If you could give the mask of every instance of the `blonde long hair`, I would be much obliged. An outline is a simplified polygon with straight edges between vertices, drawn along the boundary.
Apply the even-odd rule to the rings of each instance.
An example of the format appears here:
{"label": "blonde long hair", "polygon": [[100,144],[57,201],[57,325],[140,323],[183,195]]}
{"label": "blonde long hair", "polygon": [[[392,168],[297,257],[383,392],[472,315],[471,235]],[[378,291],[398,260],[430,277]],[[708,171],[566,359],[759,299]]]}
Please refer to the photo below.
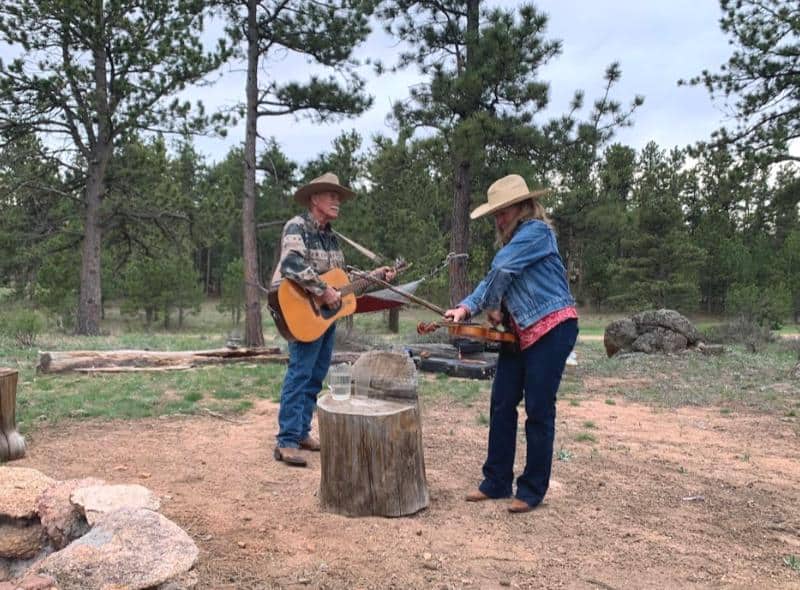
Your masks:
{"label": "blonde long hair", "polygon": [[509,222],[503,230],[496,229],[496,238],[495,243],[498,248],[502,247],[509,242],[517,229],[523,222],[531,220],[539,220],[546,223],[553,229],[553,223],[538,199],[528,199],[510,206],[509,209],[513,210],[513,214]]}

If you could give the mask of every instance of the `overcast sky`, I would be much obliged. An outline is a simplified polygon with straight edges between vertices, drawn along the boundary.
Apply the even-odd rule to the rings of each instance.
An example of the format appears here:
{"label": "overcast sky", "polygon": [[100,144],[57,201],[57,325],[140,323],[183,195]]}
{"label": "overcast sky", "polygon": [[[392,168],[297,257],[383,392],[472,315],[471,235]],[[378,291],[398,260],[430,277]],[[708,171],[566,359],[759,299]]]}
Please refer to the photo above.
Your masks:
{"label": "overcast sky", "polygon": [[[585,89],[588,105],[603,92],[603,73],[610,62],[619,61],[623,75],[614,96],[627,105],[637,93],[645,96],[645,104],[637,111],[634,127],[620,131],[616,140],[639,149],[652,139],[664,147],[682,146],[706,137],[726,120],[720,105],[714,105],[703,87],[677,87],[678,79],[692,77],[707,68],[716,70],[729,56],[731,48],[719,28],[720,9],[717,0],[539,0],[535,5],[549,15],[548,37],[562,40],[564,52],[543,69],[541,77],[550,83],[550,107],[543,117],[553,116],[566,112],[575,89]],[[419,79],[416,71],[412,69],[403,73],[370,79],[368,89],[375,99],[373,108],[360,117],[323,125],[292,117],[261,119],[259,130],[264,137],[274,136],[290,158],[303,162],[330,148],[331,142],[342,130],[357,129],[368,140],[373,133],[394,134],[385,119],[392,103],[407,96],[409,86]],[[208,106],[234,103],[243,94],[244,82],[241,73],[228,71],[219,85],[203,91],[203,98]],[[395,41],[377,30],[358,51],[358,57],[380,57],[385,63],[392,64],[398,51]],[[244,129],[241,125],[231,131],[227,139],[200,139],[197,146],[213,160],[219,159],[230,147],[242,141]],[[308,68],[302,61],[271,63],[271,71],[291,79]],[[519,6],[522,2],[496,2],[508,7]]]}
{"label": "overcast sky", "polygon": [[[547,38],[562,40],[563,52],[541,71],[541,79],[550,82],[550,106],[540,121],[566,112],[575,89],[584,89],[588,105],[603,92],[603,73],[610,62],[619,61],[623,77],[613,96],[626,105],[638,94],[645,96],[645,104],[637,111],[634,127],[619,132],[616,140],[639,149],[652,139],[664,147],[682,146],[707,137],[725,121],[725,115],[702,87],[677,87],[677,79],[693,77],[705,68],[716,70],[729,56],[731,47],[719,29],[720,10],[717,0],[539,0],[535,5],[550,16]],[[369,76],[368,90],[374,97],[374,107],[360,117],[323,125],[292,117],[262,118],[258,129],[264,137],[274,136],[291,159],[303,162],[330,148],[332,140],[344,130],[357,129],[368,142],[373,133],[393,135],[385,120],[393,102],[407,97],[409,86],[420,80],[415,69],[374,79],[364,67],[364,74]],[[221,81],[213,87],[193,90],[190,96],[202,99],[209,110],[223,106],[233,106],[244,97],[244,77],[240,67],[226,66]],[[398,52],[396,41],[377,30],[357,52],[357,58],[376,57],[392,65]],[[227,138],[199,138],[196,146],[213,161],[220,160],[231,147],[243,141],[244,133],[242,124],[230,130]],[[303,60],[288,60],[271,62],[269,71],[282,81],[303,80],[310,68]],[[521,2],[497,0],[483,4],[501,4],[507,7],[519,6]]]}

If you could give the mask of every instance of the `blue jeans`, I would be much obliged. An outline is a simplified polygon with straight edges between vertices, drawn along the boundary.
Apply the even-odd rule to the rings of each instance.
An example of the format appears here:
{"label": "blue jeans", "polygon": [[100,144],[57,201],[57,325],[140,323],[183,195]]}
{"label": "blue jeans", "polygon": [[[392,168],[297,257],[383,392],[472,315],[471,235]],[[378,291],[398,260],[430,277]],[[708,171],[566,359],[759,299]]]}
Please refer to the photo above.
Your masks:
{"label": "blue jeans", "polygon": [[577,320],[571,319],[558,325],[530,347],[520,352],[501,351],[491,393],[489,438],[487,458],[483,468],[484,479],[478,489],[491,498],[510,497],[512,490],[518,419],[517,405],[524,398],[527,417],[525,422],[526,442],[526,464],[523,472],[517,479],[516,497],[533,507],[542,502],[549,485],[555,432],[556,396],[567,358],[576,343],[578,329]]}
{"label": "blue jeans", "polygon": [[283,448],[299,448],[299,442],[309,435],[318,393],[320,392],[331,361],[335,334],[335,322],[320,338],[311,342],[289,342],[289,362],[282,386],[278,418],[279,430],[277,437],[277,446]]}

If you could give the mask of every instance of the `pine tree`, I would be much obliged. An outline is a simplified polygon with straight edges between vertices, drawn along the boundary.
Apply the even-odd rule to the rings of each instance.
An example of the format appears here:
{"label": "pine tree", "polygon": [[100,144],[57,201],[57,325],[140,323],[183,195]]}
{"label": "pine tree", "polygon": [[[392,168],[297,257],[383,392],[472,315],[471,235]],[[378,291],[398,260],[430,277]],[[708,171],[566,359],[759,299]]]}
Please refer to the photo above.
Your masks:
{"label": "pine tree", "polygon": [[53,157],[60,157],[62,165],[79,179],[84,214],[77,331],[81,334],[98,334],[102,302],[101,279],[101,254],[104,225],[102,205],[107,191],[107,173],[116,143],[139,130],[174,129],[185,123],[201,125],[205,120],[191,118],[191,105],[169,99],[219,66],[226,53],[223,47],[208,54],[199,40],[206,8],[201,0],[56,0],[45,2],[33,0],[5,0],[0,6],[0,39],[21,53],[9,63],[0,63],[0,125],[7,140],[13,143],[30,134],[66,139],[71,149],[66,154],[53,151]]}
{"label": "pine tree", "polygon": [[[319,121],[346,114],[358,114],[370,106],[371,100],[364,93],[364,82],[356,73],[352,53],[355,46],[366,38],[369,31],[368,17],[373,7],[370,0],[339,0],[323,3],[312,0],[217,0],[227,10],[230,32],[234,40],[242,40],[247,72],[245,105],[244,182],[242,218],[243,257],[246,289],[245,342],[247,346],[263,346],[259,281],[259,268],[256,234],[256,145],[258,118],[303,113]],[[263,66],[287,53],[303,56],[323,66],[335,69],[338,76],[331,75],[324,79],[312,75],[307,82],[282,82],[274,78]]]}
{"label": "pine tree", "polygon": [[797,0],[719,0],[723,15],[720,22],[722,30],[730,36],[730,42],[735,48],[733,54],[718,72],[705,71],[687,83],[704,85],[714,98],[719,96],[732,102],[733,113],[739,122],[734,130],[721,129],[713,137],[721,145],[733,144],[741,150],[757,153],[767,161],[800,160],[789,152],[790,143],[800,138],[800,22]]}

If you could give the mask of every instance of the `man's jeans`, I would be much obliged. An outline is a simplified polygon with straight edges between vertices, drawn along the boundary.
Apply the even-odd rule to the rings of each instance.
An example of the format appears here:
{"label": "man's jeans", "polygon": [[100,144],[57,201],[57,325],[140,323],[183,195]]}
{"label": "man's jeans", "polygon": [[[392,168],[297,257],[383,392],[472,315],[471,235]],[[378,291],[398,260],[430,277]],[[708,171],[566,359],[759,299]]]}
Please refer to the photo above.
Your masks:
{"label": "man's jeans", "polygon": [[517,406],[524,396],[527,418],[525,422],[527,449],[526,463],[523,473],[518,477],[516,497],[535,507],[542,501],[549,486],[555,430],[556,396],[567,358],[575,344],[578,331],[577,320],[571,319],[558,325],[530,347],[520,352],[500,352],[491,397],[488,455],[483,468],[484,480],[478,488],[485,494],[493,498],[509,497],[512,490],[518,419]]}
{"label": "man's jeans", "polygon": [[317,397],[330,364],[334,344],[335,322],[320,338],[311,342],[289,342],[289,361],[281,392],[279,415],[278,413],[279,431],[276,444],[281,448],[299,448],[299,442],[309,435]]}

